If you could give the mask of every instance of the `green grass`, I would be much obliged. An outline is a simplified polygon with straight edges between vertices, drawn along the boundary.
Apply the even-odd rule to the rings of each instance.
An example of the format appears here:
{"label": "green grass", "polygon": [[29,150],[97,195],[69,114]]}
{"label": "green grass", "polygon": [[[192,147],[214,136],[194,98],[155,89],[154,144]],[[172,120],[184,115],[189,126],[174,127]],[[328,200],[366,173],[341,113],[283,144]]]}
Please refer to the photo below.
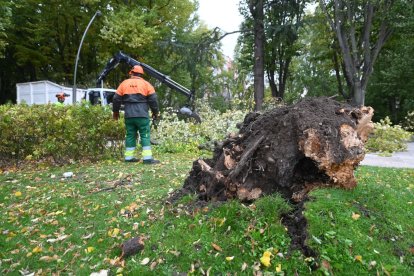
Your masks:
{"label": "green grass", "polygon": [[[196,157],[188,154],[170,154],[162,156],[163,165],[151,166],[108,161],[96,164],[78,164],[69,166],[4,173],[0,176],[0,274],[20,275],[22,270],[47,275],[54,273],[84,275],[104,269],[116,274],[150,275],[155,274],[170,275],[174,273],[219,274],[226,272],[251,275],[256,270],[269,273],[291,275],[297,274],[333,275],[414,275],[414,260],[412,251],[414,244],[414,209],[413,205],[414,171],[410,170],[362,167],[357,170],[358,187],[350,191],[332,189],[312,191],[312,201],[307,202],[305,214],[309,221],[309,245],[320,254],[318,259],[305,258],[299,251],[289,252],[290,239],[285,228],[280,222],[280,214],[292,208],[277,195],[262,198],[248,207],[234,201],[217,206],[197,206],[195,196],[186,196],[173,205],[164,204],[169,192],[181,187]],[[144,237],[145,246],[143,251],[127,259],[124,267],[113,265],[121,253],[120,244],[136,235]],[[265,267],[259,262],[265,250],[272,253],[271,266]],[[61,174],[68,171],[73,171],[76,177],[64,179]],[[312,273],[311,266],[317,262],[320,268]],[[147,264],[140,264],[144,260],[149,260]],[[275,272],[279,265],[281,273]]]}

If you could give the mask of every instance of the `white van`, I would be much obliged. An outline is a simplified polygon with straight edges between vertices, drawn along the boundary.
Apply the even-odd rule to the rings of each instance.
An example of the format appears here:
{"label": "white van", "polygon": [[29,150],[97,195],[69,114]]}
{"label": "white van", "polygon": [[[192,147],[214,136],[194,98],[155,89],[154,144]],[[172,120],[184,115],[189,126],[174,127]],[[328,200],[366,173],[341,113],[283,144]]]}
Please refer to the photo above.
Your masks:
{"label": "white van", "polygon": [[88,88],[86,92],[84,98],[85,100],[89,102],[93,105],[101,104],[102,106],[112,104],[114,95],[115,95],[116,90],[115,89],[103,88]]}

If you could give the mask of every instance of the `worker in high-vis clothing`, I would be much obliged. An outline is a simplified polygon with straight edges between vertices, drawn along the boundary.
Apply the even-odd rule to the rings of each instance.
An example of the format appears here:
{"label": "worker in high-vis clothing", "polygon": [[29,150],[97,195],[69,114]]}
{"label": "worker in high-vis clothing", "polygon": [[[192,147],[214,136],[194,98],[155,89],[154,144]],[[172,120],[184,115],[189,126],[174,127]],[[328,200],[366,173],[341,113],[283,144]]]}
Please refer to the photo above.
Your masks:
{"label": "worker in high-vis clothing", "polygon": [[150,138],[150,128],[149,109],[151,110],[153,119],[156,120],[159,114],[159,109],[156,92],[153,86],[143,78],[144,71],[142,67],[136,64],[129,73],[131,77],[123,81],[119,86],[113,98],[113,118],[118,121],[119,117],[119,112],[122,102],[124,105],[124,112],[126,130],[125,153],[125,162],[139,162],[138,158],[134,157],[134,153],[136,148],[137,132],[139,132],[142,149],[142,158],[144,164],[157,164],[161,162],[154,159],[152,154]]}
{"label": "worker in high-vis clothing", "polygon": [[56,95],[58,102],[57,101],[56,105],[63,106],[64,106],[64,104],[65,98],[69,96],[69,94],[63,93],[64,92],[60,93],[56,94]]}

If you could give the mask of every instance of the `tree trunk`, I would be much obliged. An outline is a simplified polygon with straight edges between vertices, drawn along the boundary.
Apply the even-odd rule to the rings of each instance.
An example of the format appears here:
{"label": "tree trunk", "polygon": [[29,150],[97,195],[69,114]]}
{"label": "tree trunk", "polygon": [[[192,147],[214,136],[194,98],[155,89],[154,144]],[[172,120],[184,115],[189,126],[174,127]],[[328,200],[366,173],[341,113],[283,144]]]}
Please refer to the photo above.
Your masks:
{"label": "tree trunk", "polygon": [[365,91],[362,89],[360,81],[355,81],[352,88],[352,94],[353,96],[352,101],[352,105],[357,106],[363,106],[365,101]]}
{"label": "tree trunk", "polygon": [[353,188],[357,184],[354,175],[354,170],[364,158],[365,154],[364,145],[373,127],[371,120],[373,113],[372,108],[366,107],[356,108],[340,103],[328,98],[307,98],[292,106],[274,109],[263,114],[255,113],[248,114],[240,128],[239,133],[228,137],[225,141],[217,144],[212,159],[194,161],[190,175],[185,181],[182,193],[198,193],[201,200],[224,200],[236,198],[242,201],[251,201],[263,195],[279,192],[289,199],[295,201],[302,201],[309,191],[317,187],[330,187]]}
{"label": "tree trunk", "polygon": [[264,42],[264,19],[263,4],[263,0],[249,0],[249,6],[254,22],[254,93],[255,107],[255,111],[261,111],[262,107],[264,95]]}
{"label": "tree trunk", "polygon": [[278,89],[276,84],[274,74],[275,76],[275,71],[273,70],[269,70],[267,74],[268,76],[269,85],[271,90],[271,95],[276,98],[278,94]]}
{"label": "tree trunk", "polygon": [[[328,6],[324,0],[319,0],[320,6],[325,14],[333,32],[335,33],[342,53],[344,65],[344,73],[349,90],[352,94],[352,104],[359,106],[364,105],[365,95],[366,88],[373,69],[374,64],[382,47],[391,34],[390,26],[385,15],[381,20],[378,29],[374,29],[374,17],[375,13],[382,15],[388,13],[395,1],[378,1],[374,3],[364,0],[362,4],[357,1],[334,0],[332,5]],[[333,11],[328,11],[329,7]],[[375,40],[375,45],[371,42]],[[360,19],[362,14],[363,20]]]}

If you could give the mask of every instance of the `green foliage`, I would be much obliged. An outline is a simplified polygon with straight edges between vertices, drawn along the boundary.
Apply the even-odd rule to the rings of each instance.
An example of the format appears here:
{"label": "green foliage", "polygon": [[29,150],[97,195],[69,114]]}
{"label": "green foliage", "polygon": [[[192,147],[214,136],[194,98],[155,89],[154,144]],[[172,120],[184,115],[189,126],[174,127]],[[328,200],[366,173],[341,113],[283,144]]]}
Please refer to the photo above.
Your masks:
{"label": "green foliage", "polygon": [[8,44],[7,37],[7,30],[10,25],[11,21],[10,19],[12,15],[12,14],[10,6],[10,1],[6,0],[0,0],[0,52],[0,58],[2,58],[4,53],[3,52],[5,48]]}
{"label": "green foliage", "polygon": [[403,126],[405,130],[412,132],[414,132],[414,111],[411,111],[410,113],[409,111],[405,118],[405,121],[403,122]]}
{"label": "green foliage", "polygon": [[78,106],[59,106],[47,104],[30,106],[24,105],[6,105],[0,106],[0,155],[3,160],[15,160],[16,162],[24,160],[38,160],[53,157],[53,161],[58,163],[83,159],[95,160],[108,155],[119,156],[125,131],[122,123],[113,121],[111,117],[111,111],[107,108],[85,104]]}
{"label": "green foliage", "polygon": [[198,151],[199,146],[202,144],[207,144],[207,148],[210,149],[214,141],[220,141],[225,138],[228,133],[235,132],[237,131],[236,124],[242,122],[247,112],[234,109],[230,109],[223,113],[213,109],[207,104],[201,105],[201,100],[198,104],[197,112],[200,116],[202,120],[202,124],[198,124],[191,120],[184,120],[170,109],[165,110],[161,115],[162,119],[158,125],[156,130],[152,131],[154,135],[160,143],[157,149],[164,152],[183,152],[188,151],[193,152]]}
{"label": "green foliage", "polygon": [[406,143],[410,138],[412,134],[404,130],[401,126],[397,125],[393,126],[388,116],[378,123],[374,123],[374,133],[372,137],[370,137],[366,145],[367,149],[373,152],[390,153],[398,151],[404,151],[408,148]]}
{"label": "green foliage", "polygon": [[371,83],[368,88],[366,99],[366,104],[373,107],[378,118],[390,117],[394,123],[401,123],[408,112],[414,110],[414,99],[413,95],[414,87],[414,59],[412,58],[414,54],[414,6],[406,1],[397,1],[396,4],[402,15],[399,17],[397,26],[394,29],[389,41],[385,45],[379,56],[373,72]]}
{"label": "green foliage", "polygon": [[300,54],[294,57],[292,61],[292,81],[289,88],[289,93],[286,100],[292,102],[298,99],[304,93],[308,96],[332,96],[340,93],[337,80],[334,73],[340,74],[342,79],[341,68],[336,68],[334,60],[336,53],[337,43],[335,43],[334,34],[331,33],[329,27],[326,23],[326,16],[317,8],[315,13],[306,15],[305,19],[308,23],[300,30],[299,37],[299,42],[301,45],[299,52]]}

